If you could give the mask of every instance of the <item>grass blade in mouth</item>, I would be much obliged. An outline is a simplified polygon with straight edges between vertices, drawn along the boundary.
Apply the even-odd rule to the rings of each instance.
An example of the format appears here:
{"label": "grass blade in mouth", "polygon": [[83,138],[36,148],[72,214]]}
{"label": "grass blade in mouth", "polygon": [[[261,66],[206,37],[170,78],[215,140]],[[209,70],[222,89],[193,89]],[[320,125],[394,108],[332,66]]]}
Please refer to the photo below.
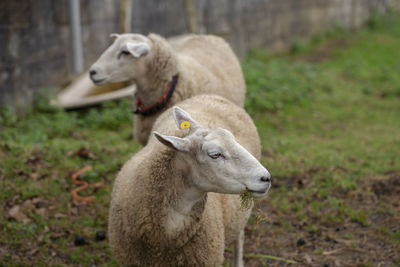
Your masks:
{"label": "grass blade in mouth", "polygon": [[241,201],[241,208],[244,210],[248,209],[252,207],[253,199],[254,198],[253,193],[246,188],[240,195]]}

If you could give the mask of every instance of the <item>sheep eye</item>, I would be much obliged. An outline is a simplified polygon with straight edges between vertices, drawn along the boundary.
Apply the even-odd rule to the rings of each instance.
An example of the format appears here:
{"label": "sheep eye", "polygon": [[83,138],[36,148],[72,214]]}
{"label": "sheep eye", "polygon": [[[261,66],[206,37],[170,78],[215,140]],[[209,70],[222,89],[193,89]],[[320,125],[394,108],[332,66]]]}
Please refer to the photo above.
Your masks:
{"label": "sheep eye", "polygon": [[121,56],[125,56],[130,55],[129,51],[123,50],[119,53],[118,58],[120,58]]}
{"label": "sheep eye", "polygon": [[222,154],[220,153],[215,153],[213,154],[209,154],[209,157],[213,158],[211,159],[216,159],[222,156]]}

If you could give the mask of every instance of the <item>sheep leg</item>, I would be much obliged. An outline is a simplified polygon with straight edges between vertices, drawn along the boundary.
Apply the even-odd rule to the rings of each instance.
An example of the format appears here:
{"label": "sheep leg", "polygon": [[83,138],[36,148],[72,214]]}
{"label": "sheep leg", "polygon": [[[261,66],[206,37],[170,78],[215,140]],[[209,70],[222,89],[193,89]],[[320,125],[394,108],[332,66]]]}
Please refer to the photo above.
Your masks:
{"label": "sheep leg", "polygon": [[244,230],[241,230],[239,234],[237,241],[236,239],[233,255],[234,261],[233,266],[236,267],[242,267],[244,266],[243,259],[243,253],[244,235]]}

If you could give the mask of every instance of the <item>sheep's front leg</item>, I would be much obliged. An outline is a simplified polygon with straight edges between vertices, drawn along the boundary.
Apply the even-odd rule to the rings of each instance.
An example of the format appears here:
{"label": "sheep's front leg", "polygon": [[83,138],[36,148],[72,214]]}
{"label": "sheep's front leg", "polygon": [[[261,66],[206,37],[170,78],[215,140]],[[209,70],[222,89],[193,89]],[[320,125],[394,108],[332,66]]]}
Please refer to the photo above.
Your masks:
{"label": "sheep's front leg", "polygon": [[236,267],[242,267],[244,266],[243,259],[243,253],[244,235],[244,230],[241,230],[240,234],[239,234],[238,238],[235,243],[234,252],[233,254],[234,262],[233,266]]}

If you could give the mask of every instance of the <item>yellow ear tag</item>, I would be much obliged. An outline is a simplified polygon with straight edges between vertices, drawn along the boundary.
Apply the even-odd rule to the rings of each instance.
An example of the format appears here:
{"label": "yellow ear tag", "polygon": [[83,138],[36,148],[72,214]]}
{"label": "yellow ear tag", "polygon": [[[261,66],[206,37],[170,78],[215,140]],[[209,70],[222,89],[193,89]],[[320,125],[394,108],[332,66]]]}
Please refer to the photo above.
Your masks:
{"label": "yellow ear tag", "polygon": [[190,126],[191,126],[189,121],[183,121],[180,125],[181,129],[190,128]]}

